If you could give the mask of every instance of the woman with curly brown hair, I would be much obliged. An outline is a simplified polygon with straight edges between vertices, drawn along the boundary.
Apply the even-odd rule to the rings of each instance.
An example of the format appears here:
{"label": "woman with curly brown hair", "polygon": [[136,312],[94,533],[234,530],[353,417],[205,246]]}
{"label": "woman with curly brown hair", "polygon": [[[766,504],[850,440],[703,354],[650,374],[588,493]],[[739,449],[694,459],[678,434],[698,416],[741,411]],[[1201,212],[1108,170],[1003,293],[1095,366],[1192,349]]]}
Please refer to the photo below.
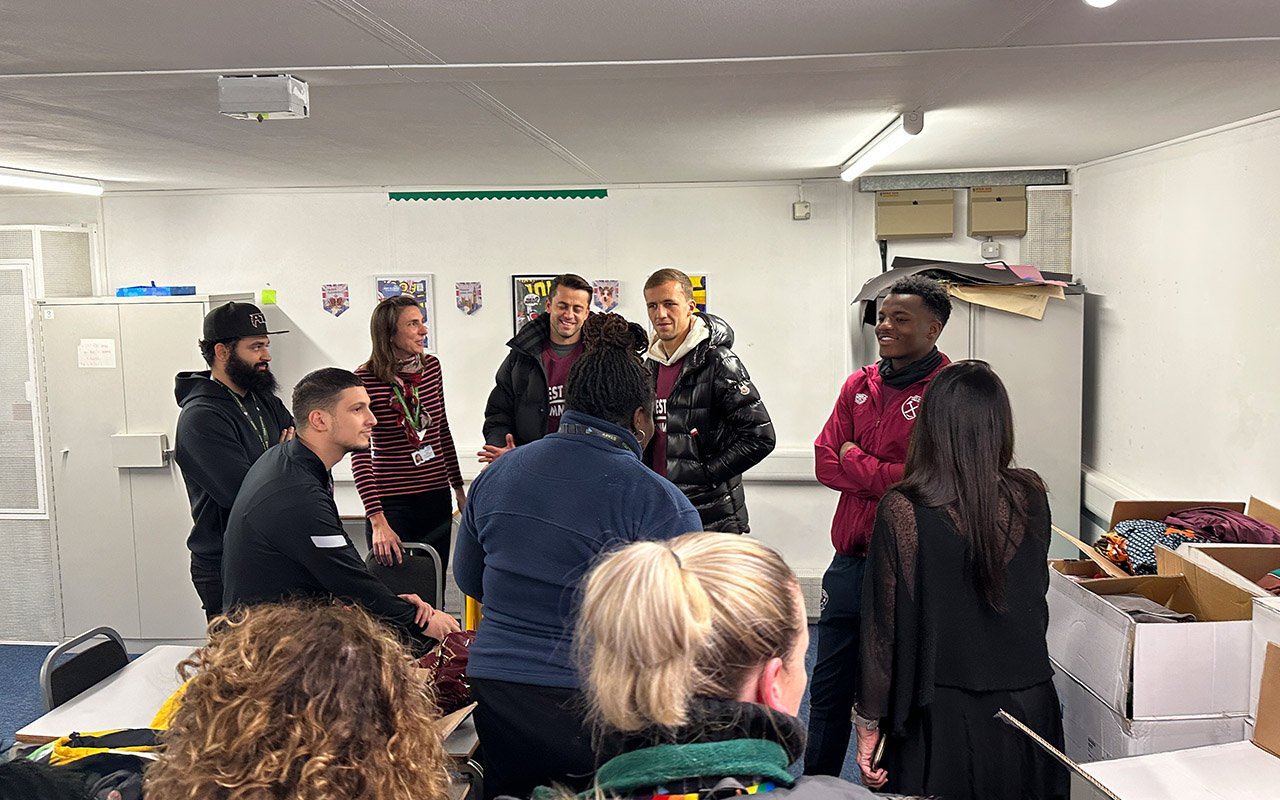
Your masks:
{"label": "woman with curly brown hair", "polygon": [[654,395],[648,370],[640,360],[648,341],[643,329],[615,314],[591,314],[582,332],[585,351],[568,373],[565,411],[557,432],[512,450],[493,462],[475,481],[460,524],[453,570],[459,588],[485,605],[467,670],[478,706],[475,717],[484,758],[486,797],[502,794],[526,797],[536,785],[556,781],[585,787],[595,766],[589,736],[584,731],[581,692],[571,656],[574,596],[578,582],[596,555],[611,545],[644,539],[667,539],[702,526],[696,510],[673,484],[649,470],[640,460],[644,444],[652,437]]}
{"label": "woman with curly brown hair", "polygon": [[436,708],[410,657],[390,632],[359,608],[325,604],[287,603],[238,608],[205,646],[179,667],[189,679],[180,705],[171,720],[160,760],[147,772],[146,800],[401,800],[444,800],[449,779]]}

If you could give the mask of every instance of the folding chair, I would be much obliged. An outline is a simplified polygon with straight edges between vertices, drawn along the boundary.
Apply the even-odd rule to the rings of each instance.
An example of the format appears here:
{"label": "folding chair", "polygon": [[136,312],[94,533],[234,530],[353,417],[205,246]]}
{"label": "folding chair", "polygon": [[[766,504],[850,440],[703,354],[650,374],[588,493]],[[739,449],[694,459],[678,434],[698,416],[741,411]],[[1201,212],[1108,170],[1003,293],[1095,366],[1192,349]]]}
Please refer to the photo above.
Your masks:
{"label": "folding chair", "polygon": [[379,565],[371,551],[365,559],[366,568],[395,594],[416,594],[438,610],[444,606],[444,579],[442,562],[436,550],[429,545],[412,542],[401,542],[404,553],[402,563],[390,566]]}
{"label": "folding chair", "polygon": [[[124,640],[114,628],[104,626],[87,631],[56,647],[46,656],[40,671],[39,679],[45,710],[52,710],[97,684],[98,682],[120,670],[130,662]],[[98,636],[107,638],[85,650],[76,653],[60,664],[59,659],[75,647]]]}

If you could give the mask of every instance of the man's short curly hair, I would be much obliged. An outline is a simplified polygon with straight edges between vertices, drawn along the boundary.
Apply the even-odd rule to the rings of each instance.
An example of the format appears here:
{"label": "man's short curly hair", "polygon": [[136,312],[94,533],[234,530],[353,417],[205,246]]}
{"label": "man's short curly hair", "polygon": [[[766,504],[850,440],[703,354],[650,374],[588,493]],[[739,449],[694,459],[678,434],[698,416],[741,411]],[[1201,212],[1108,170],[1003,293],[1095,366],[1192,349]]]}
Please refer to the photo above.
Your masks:
{"label": "man's short curly hair", "polygon": [[940,322],[945,326],[951,313],[951,301],[946,289],[937,281],[917,275],[913,275],[899,279],[890,287],[889,294],[915,295],[920,297],[927,310]]}
{"label": "man's short curly hair", "polygon": [[392,633],[360,609],[315,601],[238,607],[212,634],[210,642],[179,666],[189,683],[165,735],[162,757],[147,771],[147,800],[265,800],[269,798],[375,800],[412,797],[427,800],[444,800],[449,779],[436,706],[409,656]]}

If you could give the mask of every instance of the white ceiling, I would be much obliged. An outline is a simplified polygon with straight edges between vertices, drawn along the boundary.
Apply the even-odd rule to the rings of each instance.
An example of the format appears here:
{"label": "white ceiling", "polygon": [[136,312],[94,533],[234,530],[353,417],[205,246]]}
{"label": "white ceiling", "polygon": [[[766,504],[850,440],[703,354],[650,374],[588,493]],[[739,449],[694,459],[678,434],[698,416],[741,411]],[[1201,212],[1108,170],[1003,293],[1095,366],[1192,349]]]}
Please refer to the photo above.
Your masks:
{"label": "white ceiling", "polygon": [[[1280,109],[1280,2],[1276,0],[1123,0],[1103,11],[1073,0],[474,0],[46,0],[0,4],[0,165],[103,179],[109,190],[340,186],[578,186],[643,182],[732,181],[826,177],[900,111],[918,107],[925,111],[925,131],[877,171],[1073,165]],[[253,70],[286,70],[310,83],[311,119],[248,123],[218,115],[216,75]]]}

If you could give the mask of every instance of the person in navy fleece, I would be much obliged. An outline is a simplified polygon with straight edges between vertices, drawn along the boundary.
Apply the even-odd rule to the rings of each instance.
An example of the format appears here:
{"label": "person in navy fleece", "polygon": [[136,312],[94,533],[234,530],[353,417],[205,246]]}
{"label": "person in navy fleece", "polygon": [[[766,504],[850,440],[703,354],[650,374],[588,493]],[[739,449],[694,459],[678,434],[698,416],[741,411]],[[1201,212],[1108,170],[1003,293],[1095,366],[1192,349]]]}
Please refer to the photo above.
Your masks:
{"label": "person in navy fleece", "polygon": [[644,329],[616,314],[593,314],[583,329],[584,352],[568,376],[566,409],[557,432],[509,452],[491,464],[473,483],[458,532],[453,571],[459,589],[483,603],[483,616],[470,652],[468,670],[477,707],[475,718],[485,762],[484,798],[506,795],[526,798],[537,785],[560,783],[579,789],[588,787],[595,765],[572,648],[577,586],[596,556],[609,547],[638,540],[663,540],[702,529],[698,512],[675,485],[647,468],[640,459],[645,445],[652,437],[654,396],[650,374],[639,357],[648,346]]}

